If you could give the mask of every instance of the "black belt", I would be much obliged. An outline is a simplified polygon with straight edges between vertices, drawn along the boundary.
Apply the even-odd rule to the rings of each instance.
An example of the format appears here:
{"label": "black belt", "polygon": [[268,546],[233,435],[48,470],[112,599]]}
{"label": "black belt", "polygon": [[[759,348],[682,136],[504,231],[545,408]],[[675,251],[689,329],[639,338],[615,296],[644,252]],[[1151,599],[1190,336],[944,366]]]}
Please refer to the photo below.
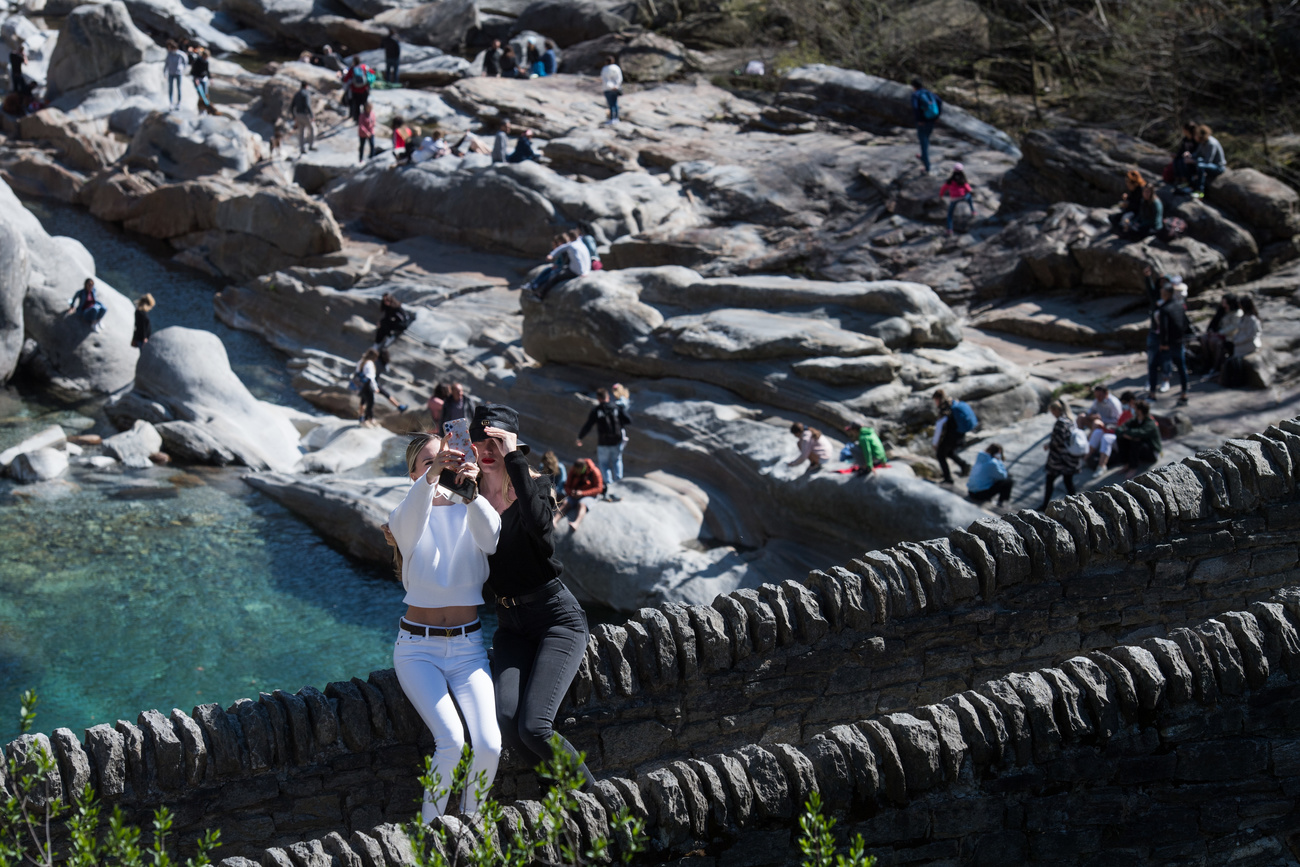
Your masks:
{"label": "black belt", "polygon": [[513,597],[498,596],[497,602],[501,607],[509,609],[520,605],[542,600],[558,594],[564,587],[563,583],[557,578],[550,581],[539,590],[531,593]]}
{"label": "black belt", "polygon": [[449,638],[472,633],[478,631],[482,628],[481,623],[477,621],[466,626],[448,627],[428,626],[410,623],[404,619],[399,622],[400,629],[417,636],[426,637],[440,637]]}

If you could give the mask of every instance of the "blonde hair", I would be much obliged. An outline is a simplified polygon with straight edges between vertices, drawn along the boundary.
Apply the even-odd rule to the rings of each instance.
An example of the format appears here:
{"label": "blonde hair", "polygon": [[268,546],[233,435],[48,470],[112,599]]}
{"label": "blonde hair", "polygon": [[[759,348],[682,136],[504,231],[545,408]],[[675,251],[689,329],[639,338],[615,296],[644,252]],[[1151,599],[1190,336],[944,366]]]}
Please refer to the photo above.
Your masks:
{"label": "blonde hair", "polygon": [[[405,456],[408,472],[408,477],[416,473],[416,462],[421,451],[432,441],[442,442],[442,438],[428,432],[418,432],[411,437],[406,447]],[[404,562],[402,553],[394,538],[393,551],[393,558],[396,575],[399,581],[404,581]]]}
{"label": "blonde hair", "polygon": [[136,308],[143,311],[150,311],[156,306],[156,302],[152,294],[147,293],[136,301]]}
{"label": "blonde hair", "polygon": [[612,392],[615,397],[620,399],[627,398],[630,393],[628,388],[621,383],[617,383],[612,386]]}

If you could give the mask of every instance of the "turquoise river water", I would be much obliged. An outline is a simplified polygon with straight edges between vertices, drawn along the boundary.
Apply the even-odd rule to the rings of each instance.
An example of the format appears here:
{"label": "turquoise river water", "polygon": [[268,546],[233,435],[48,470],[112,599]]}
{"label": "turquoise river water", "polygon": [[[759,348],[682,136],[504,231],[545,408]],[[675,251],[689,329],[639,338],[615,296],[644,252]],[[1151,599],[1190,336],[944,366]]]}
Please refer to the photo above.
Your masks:
{"label": "turquoise river water", "polygon": [[[392,640],[401,610],[402,589],[384,570],[359,564],[331,548],[286,510],[247,487],[235,471],[156,469],[135,472],[76,472],[35,492],[0,480],[0,740],[17,735],[18,693],[32,687],[40,697],[36,728],[46,732],[65,725],[77,732],[96,723],[135,718],[140,710],[222,703],[278,688],[294,691],[307,684],[319,687],[391,665]],[[78,237],[94,254],[101,277],[131,298],[150,291],[159,302],[152,319],[156,330],[175,323],[215,331],[225,342],[234,368],[258,397],[299,405],[285,372],[284,358],[255,336],[225,328],[212,317],[212,295],[220,285],[192,271],[159,260],[163,250],[104,225],[79,209],[28,203],[50,232]],[[54,422],[69,431],[107,431],[96,407],[52,405],[33,393],[0,389],[0,450]]]}

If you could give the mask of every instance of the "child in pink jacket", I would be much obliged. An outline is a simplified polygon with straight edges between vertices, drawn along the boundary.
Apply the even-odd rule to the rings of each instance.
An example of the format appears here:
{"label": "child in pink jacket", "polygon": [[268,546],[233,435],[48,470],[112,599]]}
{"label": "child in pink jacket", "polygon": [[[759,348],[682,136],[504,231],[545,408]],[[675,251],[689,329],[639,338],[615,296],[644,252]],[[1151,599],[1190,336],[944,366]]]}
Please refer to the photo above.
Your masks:
{"label": "child in pink jacket", "polygon": [[358,162],[363,162],[365,158],[366,143],[370,144],[370,155],[373,159],[375,148],[375,137],[377,121],[377,116],[371,104],[367,101],[361,108],[358,118],[358,130],[360,141]]}
{"label": "child in pink jacket", "polygon": [[951,235],[953,231],[953,218],[955,210],[958,204],[964,202],[969,206],[972,220],[976,215],[976,211],[973,201],[973,190],[964,173],[964,165],[959,162],[954,164],[954,170],[948,179],[941,188],[940,199],[950,199],[947,214],[947,234]]}

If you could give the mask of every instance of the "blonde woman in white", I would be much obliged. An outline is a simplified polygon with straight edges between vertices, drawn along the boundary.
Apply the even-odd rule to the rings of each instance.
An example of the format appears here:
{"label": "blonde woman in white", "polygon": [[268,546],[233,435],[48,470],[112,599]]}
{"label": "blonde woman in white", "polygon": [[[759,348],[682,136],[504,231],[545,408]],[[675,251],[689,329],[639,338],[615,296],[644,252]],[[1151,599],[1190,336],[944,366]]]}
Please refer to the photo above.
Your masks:
{"label": "blonde woman in white", "polygon": [[[483,772],[489,784],[495,776],[502,747],[491,676],[476,609],[483,601],[482,588],[489,574],[488,555],[495,553],[501,527],[500,516],[481,494],[467,505],[444,498],[434,486],[443,469],[456,472],[459,480],[477,481],[479,468],[435,435],[417,434],[406,448],[408,472],[413,484],[405,499],[389,516],[388,529],[398,553],[397,561],[406,593],[407,612],[401,620],[394,650],[394,667],[403,690],[435,737],[433,767],[441,782],[436,801],[426,793],[421,815],[426,823],[449,811],[448,789],[468,736],[473,755],[463,812],[472,816],[478,809],[476,778]],[[462,727],[457,705],[466,723]]]}

